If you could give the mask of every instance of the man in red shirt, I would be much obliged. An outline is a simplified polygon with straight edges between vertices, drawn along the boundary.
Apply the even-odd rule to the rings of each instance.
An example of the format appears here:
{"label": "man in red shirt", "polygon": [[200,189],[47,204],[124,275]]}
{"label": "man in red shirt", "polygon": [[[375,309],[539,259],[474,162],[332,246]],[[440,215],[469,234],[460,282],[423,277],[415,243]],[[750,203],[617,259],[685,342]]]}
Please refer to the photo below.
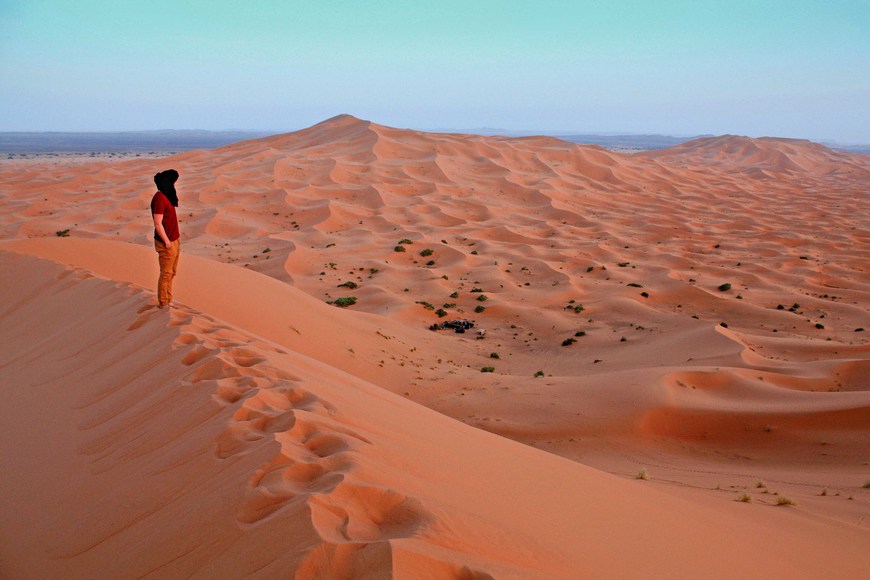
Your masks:
{"label": "man in red shirt", "polygon": [[154,181],[158,190],[154,195],[151,201],[151,209],[154,225],[154,232],[155,248],[158,254],[160,273],[158,284],[158,306],[162,308],[169,305],[172,301],[172,283],[177,271],[180,252],[180,238],[176,208],[178,204],[178,200],[174,185],[180,175],[174,168],[155,174]]}

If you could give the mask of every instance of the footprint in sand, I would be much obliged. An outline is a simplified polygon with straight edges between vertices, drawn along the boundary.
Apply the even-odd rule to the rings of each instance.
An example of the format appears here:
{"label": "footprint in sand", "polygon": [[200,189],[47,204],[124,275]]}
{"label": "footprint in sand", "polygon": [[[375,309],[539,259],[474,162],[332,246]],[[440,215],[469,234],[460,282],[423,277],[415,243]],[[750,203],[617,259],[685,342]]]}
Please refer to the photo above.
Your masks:
{"label": "footprint in sand", "polygon": [[[347,479],[354,466],[348,455],[361,445],[371,445],[370,440],[329,418],[337,412],[334,406],[313,394],[298,387],[298,377],[270,365],[262,352],[278,350],[252,337],[248,340],[232,329],[198,316],[196,312],[181,308],[171,313],[170,325],[181,328],[175,344],[186,350],[179,363],[192,368],[188,384],[214,383],[213,398],[221,405],[234,408],[229,424],[215,441],[215,456],[222,460],[251,451],[265,440],[276,441],[282,450],[252,476],[237,517],[240,523],[253,525],[294,502],[306,502],[314,528],[325,542],[349,544],[381,542],[412,535],[425,525],[429,518],[419,501],[392,490],[352,482]],[[158,310],[146,307],[135,324],[142,325]],[[315,549],[308,558],[317,558]],[[256,348],[245,347],[256,343]]]}

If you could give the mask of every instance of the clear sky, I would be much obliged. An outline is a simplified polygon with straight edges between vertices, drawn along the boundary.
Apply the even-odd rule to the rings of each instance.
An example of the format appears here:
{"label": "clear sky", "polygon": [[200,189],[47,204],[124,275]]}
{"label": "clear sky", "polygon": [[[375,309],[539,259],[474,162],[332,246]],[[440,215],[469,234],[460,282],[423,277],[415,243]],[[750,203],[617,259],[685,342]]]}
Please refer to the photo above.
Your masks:
{"label": "clear sky", "polygon": [[295,130],[343,112],[395,127],[471,129],[485,127],[550,131],[766,135],[870,143],[870,0],[599,0],[0,0],[0,131],[198,129]]}

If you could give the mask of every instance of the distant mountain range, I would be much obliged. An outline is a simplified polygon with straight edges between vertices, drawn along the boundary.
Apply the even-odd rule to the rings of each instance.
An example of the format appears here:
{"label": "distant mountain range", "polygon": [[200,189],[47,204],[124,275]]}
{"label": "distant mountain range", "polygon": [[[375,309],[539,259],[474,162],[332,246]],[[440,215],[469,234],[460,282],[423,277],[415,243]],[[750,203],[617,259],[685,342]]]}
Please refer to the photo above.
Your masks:
{"label": "distant mountain range", "polygon": [[100,132],[0,132],[0,153],[78,153],[95,151],[100,152],[177,152],[198,149],[210,149],[240,141],[264,137],[274,134],[274,132],[179,130],[159,130],[154,131]]}
{"label": "distant mountain range", "polygon": [[[194,130],[160,130],[154,131],[96,132],[0,132],[0,153],[9,154],[110,152],[151,152],[170,153],[199,149],[211,149],[237,142],[265,137],[281,133],[272,131],[216,131]],[[592,144],[615,150],[651,150],[668,148],[699,138],[711,137],[713,135],[701,135],[681,137],[655,134],[557,134],[546,132],[520,131],[504,131],[487,127],[463,132],[485,135],[526,136],[545,135],[580,144]],[[851,153],[870,154],[870,145],[843,145],[831,142],[823,142],[827,147]],[[437,132],[458,132],[455,130],[442,130]]]}

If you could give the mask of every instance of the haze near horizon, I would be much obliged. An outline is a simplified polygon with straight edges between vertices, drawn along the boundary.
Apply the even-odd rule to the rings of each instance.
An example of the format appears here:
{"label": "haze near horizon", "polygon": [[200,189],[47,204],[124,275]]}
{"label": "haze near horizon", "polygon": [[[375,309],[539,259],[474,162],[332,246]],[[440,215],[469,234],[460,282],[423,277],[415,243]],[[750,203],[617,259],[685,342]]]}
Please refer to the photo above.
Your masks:
{"label": "haze near horizon", "polygon": [[0,131],[103,131],[181,129],[290,131],[345,112],[391,126],[425,129],[494,127],[514,131],[767,135],[855,143],[870,143],[870,124],[865,111],[870,98],[870,74],[864,64],[870,56],[870,4],[859,2],[666,2],[653,4],[642,2],[443,2],[426,7],[383,1],[360,4],[351,2],[287,3],[269,1],[245,4],[192,1],[178,5],[161,0],[144,5],[82,1],[37,0],[0,2],[0,106],[4,111]]}

